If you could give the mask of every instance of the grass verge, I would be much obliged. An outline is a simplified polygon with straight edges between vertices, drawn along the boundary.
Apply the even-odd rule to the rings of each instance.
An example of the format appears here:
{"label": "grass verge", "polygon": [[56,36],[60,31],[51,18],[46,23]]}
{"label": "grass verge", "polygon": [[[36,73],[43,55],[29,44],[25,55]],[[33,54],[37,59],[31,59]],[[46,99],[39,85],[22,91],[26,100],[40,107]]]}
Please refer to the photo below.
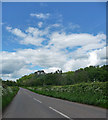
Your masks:
{"label": "grass verge", "polygon": [[73,85],[59,86],[54,86],[38,87],[25,87],[28,89],[39,94],[42,94],[48,96],[62,99],[67,100],[74,102],[77,102],[85,104],[93,105],[105,108],[108,108],[108,94],[107,90],[108,82],[95,82],[91,83],[82,83]]}
{"label": "grass verge", "polygon": [[2,110],[4,110],[9,104],[17,93],[19,89],[19,88],[15,86],[16,87],[7,87],[2,89],[3,93],[2,91]]}

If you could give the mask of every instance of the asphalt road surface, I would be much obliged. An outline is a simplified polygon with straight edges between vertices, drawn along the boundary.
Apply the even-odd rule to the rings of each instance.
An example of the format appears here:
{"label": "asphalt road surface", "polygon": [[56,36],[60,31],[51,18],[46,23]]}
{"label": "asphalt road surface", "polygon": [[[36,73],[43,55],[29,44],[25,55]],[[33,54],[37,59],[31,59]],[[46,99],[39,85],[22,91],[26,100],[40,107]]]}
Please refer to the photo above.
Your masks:
{"label": "asphalt road surface", "polygon": [[41,95],[37,94],[25,89],[21,88],[20,89],[17,95],[16,95],[11,103],[4,112],[3,114],[3,118],[66,118],[74,120],[74,118],[106,118],[106,109],[101,108],[88,105],[76,103],[75,102],[71,102],[64,100],[54,98]]}

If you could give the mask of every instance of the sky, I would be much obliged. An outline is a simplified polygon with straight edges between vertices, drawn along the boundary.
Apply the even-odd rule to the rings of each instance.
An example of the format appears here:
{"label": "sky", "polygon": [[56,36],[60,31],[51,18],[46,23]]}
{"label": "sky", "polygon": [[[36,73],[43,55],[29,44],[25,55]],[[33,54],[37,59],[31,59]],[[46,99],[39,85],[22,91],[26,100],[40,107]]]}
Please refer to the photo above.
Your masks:
{"label": "sky", "polygon": [[32,73],[38,70],[43,70],[47,73],[54,72],[59,69],[64,72],[78,70],[76,69],[87,67],[91,65],[105,65],[106,63],[106,6],[106,2],[64,2],[66,3],[60,2],[11,2],[2,3],[2,50],[0,53],[3,56],[0,59],[2,67],[2,79],[7,80],[15,80],[19,78],[24,75]]}

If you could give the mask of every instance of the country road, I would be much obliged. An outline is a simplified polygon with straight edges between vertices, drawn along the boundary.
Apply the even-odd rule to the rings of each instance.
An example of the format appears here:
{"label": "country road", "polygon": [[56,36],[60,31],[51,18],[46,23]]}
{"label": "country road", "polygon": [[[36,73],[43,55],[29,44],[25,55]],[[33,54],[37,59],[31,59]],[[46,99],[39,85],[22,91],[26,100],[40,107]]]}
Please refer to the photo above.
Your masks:
{"label": "country road", "polygon": [[68,119],[72,118],[72,120],[74,120],[74,118],[106,118],[106,109],[101,108],[88,105],[71,102],[64,100],[54,98],[41,95],[37,94],[25,89],[21,88],[20,89],[18,93],[15,97],[11,103],[4,112],[3,114],[3,118],[68,118]]}

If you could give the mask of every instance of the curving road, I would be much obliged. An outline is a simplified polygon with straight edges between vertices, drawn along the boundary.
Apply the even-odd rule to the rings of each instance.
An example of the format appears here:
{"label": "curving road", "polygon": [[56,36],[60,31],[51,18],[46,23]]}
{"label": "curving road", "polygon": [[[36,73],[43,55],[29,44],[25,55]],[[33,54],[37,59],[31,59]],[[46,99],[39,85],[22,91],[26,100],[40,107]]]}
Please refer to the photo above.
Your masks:
{"label": "curving road", "polygon": [[41,95],[37,94],[25,89],[21,88],[20,89],[18,93],[15,97],[11,103],[4,112],[3,114],[3,118],[65,118],[74,120],[76,118],[106,118],[106,109],[101,108],[88,105],[76,103],[75,102],[71,102],[64,100],[54,98]]}

